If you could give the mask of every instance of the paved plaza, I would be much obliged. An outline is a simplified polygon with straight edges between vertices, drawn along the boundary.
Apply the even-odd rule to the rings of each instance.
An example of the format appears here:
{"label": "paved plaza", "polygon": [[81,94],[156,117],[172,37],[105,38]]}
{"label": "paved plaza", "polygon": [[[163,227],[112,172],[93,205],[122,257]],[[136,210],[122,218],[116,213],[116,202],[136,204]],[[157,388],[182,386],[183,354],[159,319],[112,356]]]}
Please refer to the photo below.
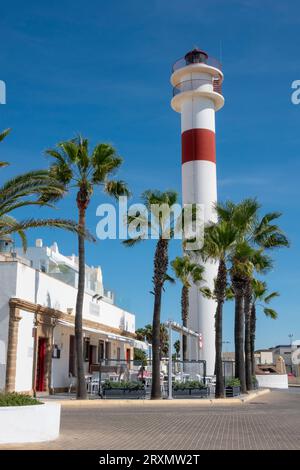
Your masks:
{"label": "paved plaza", "polygon": [[204,405],[190,403],[186,406],[178,400],[174,403],[142,404],[133,403],[118,405],[112,401],[104,406],[93,404],[62,406],[61,434],[58,440],[48,443],[22,445],[0,446],[0,449],[99,449],[184,450],[219,449],[300,449],[300,388],[287,391],[274,391],[244,403],[226,405],[222,404]]}

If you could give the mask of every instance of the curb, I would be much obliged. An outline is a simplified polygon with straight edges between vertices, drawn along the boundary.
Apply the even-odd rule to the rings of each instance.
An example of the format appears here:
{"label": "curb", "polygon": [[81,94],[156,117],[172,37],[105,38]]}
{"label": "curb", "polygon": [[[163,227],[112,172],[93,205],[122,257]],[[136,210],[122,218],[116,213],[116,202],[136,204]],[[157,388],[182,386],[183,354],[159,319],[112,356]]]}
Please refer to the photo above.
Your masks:
{"label": "curb", "polygon": [[129,406],[136,407],[134,406],[155,407],[160,406],[164,407],[192,406],[198,405],[202,406],[227,405],[241,405],[257,397],[270,393],[270,389],[265,389],[250,393],[249,394],[234,398],[214,399],[177,399],[169,400],[165,399],[159,400],[130,399],[132,400],[120,399],[106,399],[100,400],[96,399],[88,400],[64,399],[51,399],[48,401],[54,401],[60,403],[63,408],[77,408],[96,407],[103,408],[121,406]]}

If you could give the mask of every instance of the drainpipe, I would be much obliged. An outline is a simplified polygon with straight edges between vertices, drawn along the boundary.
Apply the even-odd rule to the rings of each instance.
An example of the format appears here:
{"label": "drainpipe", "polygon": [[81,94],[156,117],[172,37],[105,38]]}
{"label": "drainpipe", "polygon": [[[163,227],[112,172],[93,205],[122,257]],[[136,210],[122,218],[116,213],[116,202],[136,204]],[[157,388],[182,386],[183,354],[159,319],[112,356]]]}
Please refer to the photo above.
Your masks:
{"label": "drainpipe", "polygon": [[172,325],[170,320],[169,325],[169,338],[168,347],[169,351],[168,372],[168,399],[171,399],[171,401],[173,397],[172,394]]}
{"label": "drainpipe", "polygon": [[35,312],[34,317],[33,335],[34,339],[33,352],[33,361],[32,378],[32,382],[33,396],[36,397],[36,382],[37,362],[37,343],[38,335],[37,333],[38,327],[37,312]]}

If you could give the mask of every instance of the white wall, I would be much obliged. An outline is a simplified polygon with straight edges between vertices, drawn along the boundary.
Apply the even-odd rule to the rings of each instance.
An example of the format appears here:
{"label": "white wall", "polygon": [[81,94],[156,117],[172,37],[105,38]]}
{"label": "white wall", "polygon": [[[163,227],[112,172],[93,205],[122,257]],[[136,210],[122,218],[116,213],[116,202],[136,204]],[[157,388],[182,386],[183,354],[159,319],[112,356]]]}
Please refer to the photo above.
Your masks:
{"label": "white wall", "polygon": [[[9,316],[9,299],[15,297],[45,306],[67,312],[67,308],[73,308],[72,316],[75,317],[75,310],[77,290],[71,286],[64,283],[44,273],[37,271],[31,267],[16,261],[10,262],[0,262],[0,380],[0,389],[5,388],[5,382]],[[92,295],[86,293],[84,299],[83,318],[115,328],[125,329],[130,332],[135,333],[135,315],[100,299],[98,303],[92,299]],[[22,319],[19,324],[19,342],[17,364],[17,390],[30,390],[32,386],[32,371],[30,349],[33,345],[32,331],[33,321],[33,314],[26,312],[21,312]],[[54,386],[65,386],[68,381],[68,374],[69,346],[68,340],[62,353],[63,358],[55,361],[56,367],[54,381]],[[121,357],[124,358],[124,349],[121,345]]]}
{"label": "white wall", "polygon": [[16,281],[17,263],[13,262],[9,263],[5,262],[6,263],[0,263],[0,390],[4,389],[5,385],[7,350],[8,329],[9,323],[9,307],[8,303],[10,298],[16,295]]}
{"label": "white wall", "polygon": [[[60,310],[66,313],[68,308],[73,308],[73,317],[75,314],[75,307],[76,303],[77,289],[44,273],[35,270],[25,265],[18,263],[17,297],[45,306]],[[92,299],[92,295],[86,293],[84,297],[83,318],[84,318],[116,328],[126,328],[130,332],[135,332],[135,316],[132,314],[116,306],[101,300],[98,303]]]}
{"label": "white wall", "polygon": [[61,355],[59,359],[52,359],[52,387],[67,387],[69,384],[69,379],[68,375],[69,369],[69,337],[71,333],[70,328],[57,325],[54,329],[54,334],[53,338],[54,340],[54,344],[57,344],[61,351]]}
{"label": "white wall", "polygon": [[20,313],[21,319],[19,322],[18,341],[17,352],[16,377],[15,388],[16,391],[30,391],[32,387],[33,359],[34,340],[33,336],[34,314],[31,312],[22,311],[21,309]]}
{"label": "white wall", "polygon": [[288,388],[288,378],[287,374],[265,374],[261,375],[256,375],[256,378],[258,382],[259,387],[275,388],[286,389]]}

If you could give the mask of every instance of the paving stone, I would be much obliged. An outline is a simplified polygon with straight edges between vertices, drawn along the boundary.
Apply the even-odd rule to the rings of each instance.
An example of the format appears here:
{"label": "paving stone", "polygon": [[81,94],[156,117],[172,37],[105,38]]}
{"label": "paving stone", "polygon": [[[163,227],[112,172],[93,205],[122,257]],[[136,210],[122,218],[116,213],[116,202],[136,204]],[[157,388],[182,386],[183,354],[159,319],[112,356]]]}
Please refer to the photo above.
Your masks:
{"label": "paving stone", "polygon": [[110,406],[101,407],[93,406],[62,406],[61,434],[58,440],[46,443],[0,446],[0,449],[99,449],[111,450],[115,449],[168,450],[237,449],[300,449],[300,390],[290,390],[288,391],[274,391],[243,404],[237,405],[185,406],[178,401],[178,406],[171,406],[167,404],[136,406],[134,404],[118,406],[112,402]]}

